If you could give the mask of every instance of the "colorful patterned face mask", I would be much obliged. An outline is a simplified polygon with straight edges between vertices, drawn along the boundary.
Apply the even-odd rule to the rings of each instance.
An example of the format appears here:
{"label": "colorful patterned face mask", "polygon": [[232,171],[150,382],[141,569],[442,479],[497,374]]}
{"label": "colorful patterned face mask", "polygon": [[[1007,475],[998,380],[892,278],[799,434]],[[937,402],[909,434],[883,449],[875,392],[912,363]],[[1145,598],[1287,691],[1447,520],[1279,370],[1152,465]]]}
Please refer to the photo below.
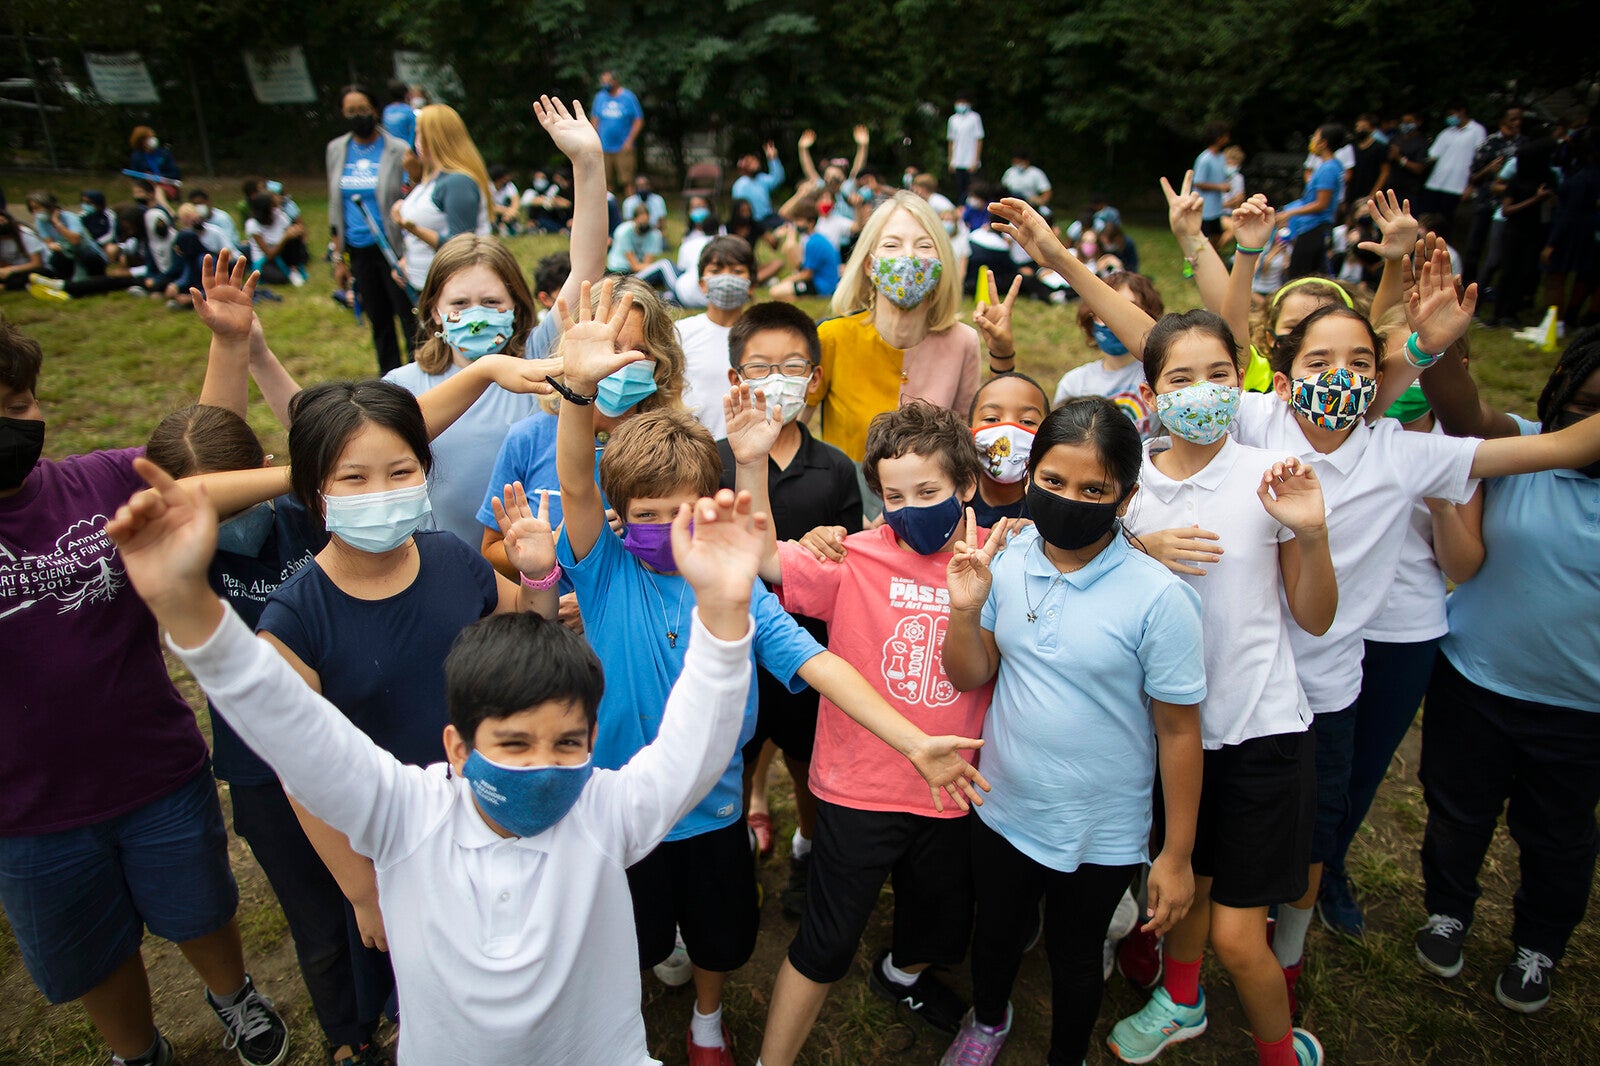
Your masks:
{"label": "colorful patterned face mask", "polygon": [[1156,408],[1161,424],[1172,435],[1200,445],[1208,445],[1220,439],[1235,419],[1241,400],[1241,388],[1234,386],[1223,386],[1214,382],[1200,382],[1156,397]]}
{"label": "colorful patterned face mask", "polygon": [[870,277],[877,291],[903,310],[909,310],[919,305],[937,286],[942,274],[942,263],[937,257],[901,256],[876,256],[872,259]]}
{"label": "colorful patterned face mask", "polygon": [[1362,418],[1377,393],[1377,382],[1342,367],[1308,377],[1294,379],[1291,386],[1290,405],[1315,426],[1337,432],[1352,427]]}
{"label": "colorful patterned face mask", "polygon": [[1035,434],[1032,430],[1014,423],[1000,423],[980,427],[974,430],[975,440],[987,474],[994,481],[1004,484],[1014,484],[1024,480]]}

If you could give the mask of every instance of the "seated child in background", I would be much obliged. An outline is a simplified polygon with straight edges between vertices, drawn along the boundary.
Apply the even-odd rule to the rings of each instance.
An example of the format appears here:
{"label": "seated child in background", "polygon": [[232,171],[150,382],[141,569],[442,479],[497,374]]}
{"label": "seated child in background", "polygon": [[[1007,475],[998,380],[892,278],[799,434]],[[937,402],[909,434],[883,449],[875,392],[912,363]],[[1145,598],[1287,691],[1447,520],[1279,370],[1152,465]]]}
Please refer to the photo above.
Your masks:
{"label": "seated child in background", "polygon": [[[886,880],[893,879],[896,909],[891,949],[879,952],[867,981],[875,995],[906,1007],[940,1032],[955,1033],[966,1007],[928,968],[959,963],[966,953],[972,914],[968,826],[964,810],[937,810],[920,781],[826,698],[821,703],[810,782],[819,804],[810,886],[799,928],[775,981],[760,1060],[766,1066],[789,1066],[799,1054],[832,984],[846,976]],[[954,413],[917,400],[871,420],[863,468],[869,488],[885,501],[884,525],[844,538],[835,528],[828,561],[796,543],[771,544],[760,574],[778,586],[786,607],[829,622],[829,647],[863,673],[887,701],[913,722],[939,733],[972,734],[980,729],[989,704],[990,686],[959,693],[945,673],[939,653],[950,617],[945,571],[962,528],[963,502],[974,492],[981,468],[971,432]],[[765,480],[741,462],[738,482],[759,500],[765,496]]]}
{"label": "seated child in background", "polygon": [[737,739],[748,687],[749,602],[763,521],[729,493],[696,504],[692,533],[688,507],[673,519],[674,554],[698,593],[682,684],[669,701],[658,740],[622,769],[594,773],[591,755],[604,680],[596,657],[566,628],[530,614],[497,616],[466,628],[445,662],[451,723],[443,730],[447,766],[406,767],[379,749],[225,607],[206,582],[217,517],[205,496],[191,493],[144,459],[134,463],[156,491],[139,493],[107,527],[135,587],[169,635],[168,642],[244,740],[266,758],[293,794],[376,862],[404,1024],[398,1045],[401,1062],[455,1062],[469,1046],[475,1063],[526,1063],[530,1045],[552,1062],[643,1065],[655,1061],[646,1046],[626,887],[626,868],[649,852],[716,779]]}
{"label": "seated child in background", "polygon": [[[562,336],[565,382],[557,429],[556,457],[564,520],[557,553],[582,606],[586,637],[612,671],[611,692],[600,706],[594,758],[598,766],[621,766],[655,736],[670,687],[684,667],[682,642],[695,602],[667,544],[668,520],[682,505],[715,490],[722,470],[714,440],[677,403],[633,417],[613,432],[595,476],[595,397],[606,379],[642,359],[638,351],[616,348],[631,312],[631,293],[613,305],[610,281],[593,302],[587,284]],[[666,842],[629,868],[640,969],[662,963],[673,954],[678,930],[692,963],[696,995],[687,1041],[691,1062],[732,1066],[722,1014],[722,990],[729,973],[747,962],[754,950],[759,918],[756,879],[740,802],[742,761],[736,751],[710,794],[666,834]],[[752,579],[751,611],[756,619],[745,670],[761,665],[794,690],[807,682],[860,717],[914,762],[926,779],[957,794],[974,770],[958,753],[972,746],[963,736],[930,738],[899,715],[846,662],[828,653],[783,611],[776,598]],[[763,456],[783,424],[767,421],[765,407],[729,440],[744,466],[744,436],[770,428],[757,453]],[[749,699],[739,743],[747,742],[755,728],[758,708]],[[620,538],[606,522],[606,500],[626,527]]]}
{"label": "seated child in background", "polygon": [[[1134,422],[1142,437],[1147,439],[1159,433],[1159,424],[1152,409],[1141,396],[1139,386],[1145,383],[1144,368],[1128,344],[1138,338],[1119,338],[1086,304],[1079,307],[1078,322],[1090,347],[1101,353],[1101,358],[1068,371],[1058,382],[1052,404],[1058,406],[1070,398],[1080,396],[1102,396],[1111,400]],[[1153,284],[1143,275],[1124,272],[1106,277],[1106,283],[1154,319],[1164,314],[1164,304]]]}
{"label": "seated child in background", "polygon": [[[822,352],[815,325],[807,314],[792,305],[770,301],[750,306],[727,333],[727,381],[763,391],[768,407],[782,418],[783,426],[764,461],[775,536],[781,540],[797,540],[818,526],[837,526],[853,534],[863,525],[862,502],[854,465],[840,450],[814,437],[798,417],[815,382]],[[756,732],[743,751],[746,768],[746,808],[750,808],[751,775],[764,741],[771,738],[782,753],[793,781],[797,826],[792,842],[790,872],[779,901],[786,916],[797,920],[804,909],[817,807],[808,782],[818,716],[818,693],[809,686],[794,694],[764,669],[757,674],[759,709]],[[729,440],[718,441],[723,488],[734,488],[737,462]],[[796,622],[820,642],[827,641],[827,626],[817,618],[792,614]]]}
{"label": "seated child in background", "polygon": [[510,168],[502,164],[498,164],[489,170],[493,198],[490,207],[491,219],[498,234],[503,237],[516,236],[521,218],[519,191],[513,180]]}

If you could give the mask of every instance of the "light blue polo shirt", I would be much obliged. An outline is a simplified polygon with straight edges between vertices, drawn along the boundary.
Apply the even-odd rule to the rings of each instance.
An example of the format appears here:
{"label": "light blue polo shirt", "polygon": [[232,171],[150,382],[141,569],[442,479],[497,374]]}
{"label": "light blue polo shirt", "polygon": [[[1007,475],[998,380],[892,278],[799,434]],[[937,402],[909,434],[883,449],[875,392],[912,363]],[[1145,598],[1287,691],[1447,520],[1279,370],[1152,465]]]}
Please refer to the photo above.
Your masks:
{"label": "light blue polo shirt", "polygon": [[[651,572],[623,547],[622,539],[605,526],[582,563],[576,562],[564,527],[557,542],[558,561],[575,588],[584,619],[585,636],[605,669],[605,690],[600,706],[593,762],[597,768],[618,769],[657,737],[668,696],[683,669],[695,599],[693,590],[680,575]],[[796,694],[806,686],[796,671],[825,649],[780,607],[777,597],[757,579],[749,606],[753,617],[752,668],[744,720],[732,761],[710,793],[667,834],[666,841],[687,839],[733,824],[741,815],[742,749],[755,732],[759,699],[753,665],[758,664]]]}
{"label": "light blue polo shirt", "polygon": [[[1454,590],[1447,603],[1450,631],[1441,644],[1442,653],[1465,678],[1493,692],[1537,703],[1600,713],[1600,481],[1572,470],[1556,470],[1486,480],[1482,528],[1486,556],[1477,574]],[[1540,425],[1514,416],[1524,436],[1540,433]]]}
{"label": "light blue polo shirt", "polygon": [[1016,535],[992,565],[993,585],[981,613],[981,626],[995,635],[1001,657],[992,703],[984,724],[981,768],[993,788],[975,813],[1025,855],[1050,868],[1070,873],[1082,864],[1129,865],[1146,861],[1157,748],[1148,697],[1179,705],[1201,703],[1206,693],[1199,595],[1163,565],[1131,547],[1120,533],[1083,569],[1063,575],[1046,559],[1036,530],[1030,528]]}

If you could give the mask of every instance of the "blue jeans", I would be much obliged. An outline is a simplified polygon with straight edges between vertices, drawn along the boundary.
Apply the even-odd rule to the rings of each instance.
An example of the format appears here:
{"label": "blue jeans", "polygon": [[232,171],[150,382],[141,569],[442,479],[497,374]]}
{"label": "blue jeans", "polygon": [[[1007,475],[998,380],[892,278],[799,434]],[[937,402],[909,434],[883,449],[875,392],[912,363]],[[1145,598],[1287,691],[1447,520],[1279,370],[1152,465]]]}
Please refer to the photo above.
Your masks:
{"label": "blue jeans", "polygon": [[48,834],[0,838],[0,896],[30,975],[50,1003],[74,1001],[99,985],[139,949],[144,930],[177,943],[216,933],[235,916],[239,894],[229,864],[227,838],[210,766],[166,796],[107,821]]}
{"label": "blue jeans", "polygon": [[1409,729],[1424,696],[1436,660],[1439,638],[1412,643],[1365,642],[1362,686],[1355,707],[1355,727],[1343,815],[1337,825],[1331,853],[1324,857],[1330,874],[1343,874],[1348,850],[1368,812],[1396,751]]}

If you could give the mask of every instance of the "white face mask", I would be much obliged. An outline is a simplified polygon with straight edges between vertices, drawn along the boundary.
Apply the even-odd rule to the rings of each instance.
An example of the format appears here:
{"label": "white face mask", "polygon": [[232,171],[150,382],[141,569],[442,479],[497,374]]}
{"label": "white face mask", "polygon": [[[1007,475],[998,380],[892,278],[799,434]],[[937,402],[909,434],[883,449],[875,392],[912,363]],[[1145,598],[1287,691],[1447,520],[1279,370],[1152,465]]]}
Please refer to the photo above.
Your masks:
{"label": "white face mask", "polygon": [[980,427],[974,431],[974,436],[986,473],[992,480],[1004,484],[1015,484],[1026,478],[1028,462],[1035,436],[1035,432],[1015,423],[1003,423]]}
{"label": "white face mask", "polygon": [[770,411],[777,410],[785,423],[792,422],[804,408],[806,392],[811,379],[810,375],[795,377],[774,373],[762,378],[749,380],[747,384],[754,390],[761,390],[764,394]]}
{"label": "white face mask", "polygon": [[146,139],[146,149],[153,152],[159,145],[159,139],[153,136]]}

